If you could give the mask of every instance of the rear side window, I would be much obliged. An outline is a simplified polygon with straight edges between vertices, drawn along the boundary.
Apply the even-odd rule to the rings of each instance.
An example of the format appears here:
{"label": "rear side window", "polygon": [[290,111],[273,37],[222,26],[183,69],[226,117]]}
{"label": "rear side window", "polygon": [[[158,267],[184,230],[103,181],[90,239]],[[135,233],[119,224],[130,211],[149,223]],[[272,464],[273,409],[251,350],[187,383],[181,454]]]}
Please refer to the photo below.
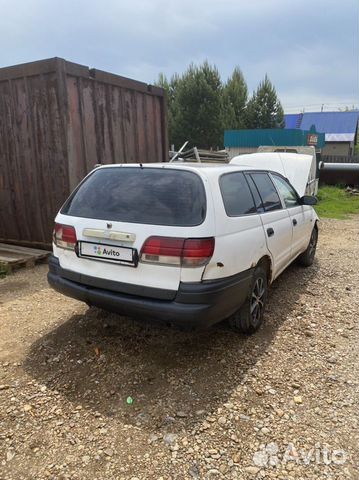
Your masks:
{"label": "rear side window", "polygon": [[61,213],[79,217],[134,223],[175,226],[193,226],[201,224],[205,220],[206,210],[206,199],[204,187],[201,178],[193,172],[160,168],[118,167],[100,169],[96,171],[86,179],[74,193],[65,205]]}
{"label": "rear side window", "polygon": [[261,197],[262,201],[265,211],[270,211],[280,209],[282,208],[281,202],[277,192],[273,183],[267,173],[253,173],[251,175]]}
{"label": "rear side window", "polygon": [[256,209],[254,203],[248,184],[242,172],[236,172],[222,175],[220,179],[220,188],[226,212],[228,216],[238,216],[246,214],[256,213]]}

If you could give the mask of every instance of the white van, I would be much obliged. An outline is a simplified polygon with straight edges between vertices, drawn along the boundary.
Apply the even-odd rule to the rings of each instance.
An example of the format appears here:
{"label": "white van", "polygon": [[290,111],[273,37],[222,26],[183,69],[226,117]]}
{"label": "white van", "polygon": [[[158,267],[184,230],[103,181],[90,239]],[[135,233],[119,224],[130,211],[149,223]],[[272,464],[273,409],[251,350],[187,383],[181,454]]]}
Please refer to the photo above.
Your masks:
{"label": "white van", "polygon": [[281,174],[251,167],[222,164],[175,163],[119,164],[100,167],[91,172],[73,192],[56,217],[53,241],[53,254],[49,262],[48,282],[57,291],[95,306],[129,316],[141,316],[189,326],[207,326],[228,318],[235,329],[251,334],[258,329],[262,322],[268,286],[294,259],[299,258],[303,265],[308,266],[313,262],[318,237],[317,216],[312,206],[317,200],[310,196],[300,196]]}

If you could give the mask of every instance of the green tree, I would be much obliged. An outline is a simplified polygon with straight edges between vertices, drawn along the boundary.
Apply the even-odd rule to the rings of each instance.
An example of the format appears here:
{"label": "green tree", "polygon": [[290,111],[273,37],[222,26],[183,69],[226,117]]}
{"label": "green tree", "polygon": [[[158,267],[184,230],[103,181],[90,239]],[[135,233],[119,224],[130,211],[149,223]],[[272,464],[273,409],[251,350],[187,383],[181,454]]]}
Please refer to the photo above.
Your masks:
{"label": "green tree", "polygon": [[248,96],[248,89],[243,75],[239,67],[236,67],[224,86],[223,91],[223,108],[222,115],[223,121],[222,121],[224,129],[243,129],[246,125],[246,107]]}
{"label": "green tree", "polygon": [[246,113],[246,124],[247,128],[284,128],[284,114],[282,106],[278,98],[275,88],[269,79],[267,74],[264,79],[260,84],[247,104]]}
{"label": "green tree", "polygon": [[274,87],[266,75],[249,101],[247,85],[240,69],[236,67],[227,82],[223,85],[217,68],[206,61],[198,66],[191,64],[182,75],[175,74],[169,80],[161,73],[156,84],[165,89],[168,103],[168,120],[169,142],[178,148],[188,139],[191,146],[206,148],[213,148],[222,147],[223,139],[224,129],[262,128],[269,128],[284,127],[284,119],[283,110]]}
{"label": "green tree", "polygon": [[222,82],[217,68],[206,61],[198,66],[191,64],[182,76],[175,75],[169,82],[164,75],[160,75],[157,85],[162,86],[167,91],[169,126],[169,139],[178,149],[187,139],[192,146],[207,148],[222,146],[223,140],[222,109]]}
{"label": "green tree", "polygon": [[189,140],[190,144],[203,148],[215,148],[222,145],[222,141],[223,131],[221,114],[222,98],[222,85],[219,73],[216,67],[210,65],[206,60],[202,65],[198,66],[191,64],[178,83],[176,91],[176,99],[175,103],[176,115],[176,119],[173,130],[173,140],[176,145],[182,144],[185,140]]}

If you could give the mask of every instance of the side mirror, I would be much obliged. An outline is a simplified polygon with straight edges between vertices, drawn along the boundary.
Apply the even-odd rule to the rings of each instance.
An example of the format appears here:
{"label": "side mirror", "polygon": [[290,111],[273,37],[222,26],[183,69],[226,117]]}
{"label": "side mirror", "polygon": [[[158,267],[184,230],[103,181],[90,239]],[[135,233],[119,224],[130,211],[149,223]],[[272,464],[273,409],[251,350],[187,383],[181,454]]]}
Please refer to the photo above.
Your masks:
{"label": "side mirror", "polygon": [[303,205],[308,205],[312,206],[317,204],[317,198],[314,196],[309,195],[305,195],[300,198],[300,203]]}

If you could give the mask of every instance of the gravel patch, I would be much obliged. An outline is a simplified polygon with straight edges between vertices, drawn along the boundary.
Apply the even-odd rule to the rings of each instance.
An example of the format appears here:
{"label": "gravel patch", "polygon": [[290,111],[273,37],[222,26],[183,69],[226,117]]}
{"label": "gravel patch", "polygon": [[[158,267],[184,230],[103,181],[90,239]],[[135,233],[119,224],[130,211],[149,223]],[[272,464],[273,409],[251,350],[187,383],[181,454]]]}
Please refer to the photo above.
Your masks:
{"label": "gravel patch", "polygon": [[224,324],[207,331],[191,333],[138,322],[94,309],[60,295],[50,289],[46,282],[46,265],[20,271],[0,281],[0,443],[0,480],[37,479],[96,479],[100,480],[173,479],[331,479],[358,478],[358,217],[347,220],[325,220],[321,222],[317,260],[308,270],[293,264],[271,287],[265,326],[255,335],[248,338],[234,333]]}

